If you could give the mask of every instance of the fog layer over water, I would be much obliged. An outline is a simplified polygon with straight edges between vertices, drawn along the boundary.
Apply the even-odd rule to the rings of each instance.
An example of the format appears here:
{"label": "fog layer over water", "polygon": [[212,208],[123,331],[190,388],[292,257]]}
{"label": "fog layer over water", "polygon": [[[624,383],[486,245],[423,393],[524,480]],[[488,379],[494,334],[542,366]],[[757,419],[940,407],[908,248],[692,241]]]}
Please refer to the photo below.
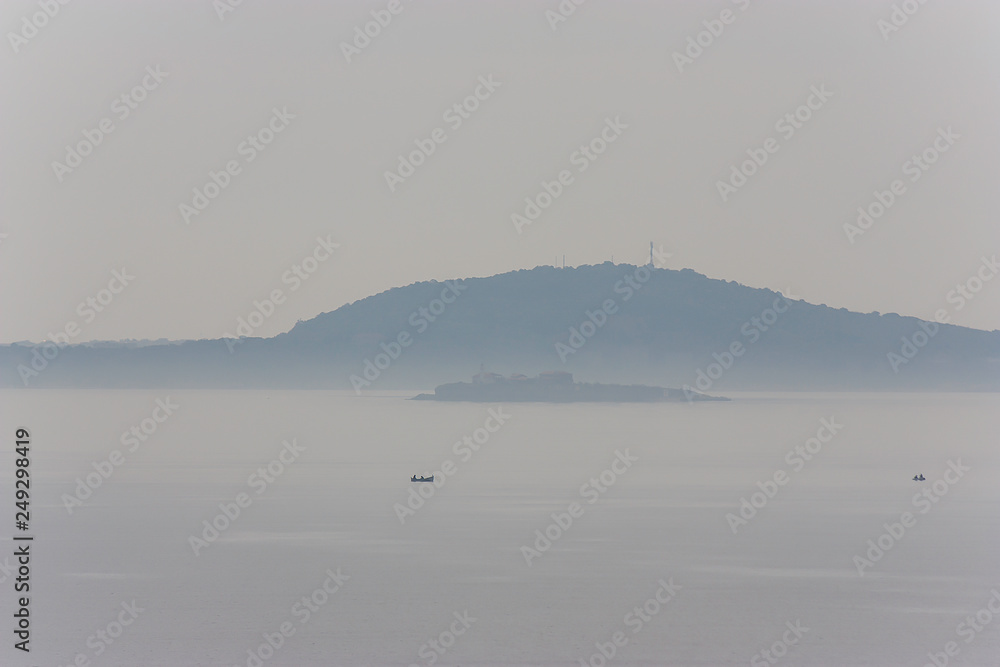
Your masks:
{"label": "fog layer over water", "polygon": [[[1000,619],[979,610],[1000,605],[1000,465],[996,437],[1000,400],[994,395],[744,394],[725,404],[450,404],[405,401],[409,393],[183,391],[143,392],[0,392],[8,457],[17,427],[29,429],[32,442],[32,662],[65,665],[81,654],[100,665],[400,665],[599,664],[634,665],[741,665],[779,663],[921,665],[954,641],[952,664],[985,664],[1000,654]],[[13,466],[3,466],[2,498],[13,497]],[[410,476],[434,473],[438,485],[410,483]],[[0,662],[23,658],[6,641]],[[4,615],[11,624],[12,597],[5,594]]]}

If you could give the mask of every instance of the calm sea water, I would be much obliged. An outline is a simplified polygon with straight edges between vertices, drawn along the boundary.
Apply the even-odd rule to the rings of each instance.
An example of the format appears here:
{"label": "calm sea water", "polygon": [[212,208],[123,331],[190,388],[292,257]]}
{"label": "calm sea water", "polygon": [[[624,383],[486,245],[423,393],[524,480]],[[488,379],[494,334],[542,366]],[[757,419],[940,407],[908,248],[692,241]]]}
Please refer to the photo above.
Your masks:
{"label": "calm sea water", "polygon": [[[31,432],[31,656],[13,650],[14,575],[3,569],[3,664],[108,665],[602,665],[924,665],[932,653],[954,665],[994,665],[1000,653],[1000,621],[987,606],[1000,610],[1000,396],[959,394],[740,394],[732,403],[639,405],[449,404],[406,401],[403,393],[155,391],[0,391],[5,460],[0,465],[8,545],[14,531],[14,430],[23,426]],[[409,476],[435,473],[440,486],[412,484]],[[422,486],[427,499],[409,495]]]}

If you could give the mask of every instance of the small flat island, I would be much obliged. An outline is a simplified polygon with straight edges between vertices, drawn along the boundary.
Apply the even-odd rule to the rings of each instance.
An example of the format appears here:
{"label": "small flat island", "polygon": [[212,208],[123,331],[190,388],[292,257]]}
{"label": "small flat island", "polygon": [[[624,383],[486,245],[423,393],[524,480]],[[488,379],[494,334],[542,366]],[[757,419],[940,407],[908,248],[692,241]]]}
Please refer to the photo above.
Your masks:
{"label": "small flat island", "polygon": [[471,378],[473,382],[461,382],[449,383],[437,386],[433,394],[419,394],[411,400],[486,402],[670,402],[695,401],[728,401],[728,398],[711,396],[689,389],[684,390],[644,385],[628,385],[574,382],[572,373],[560,371],[544,372],[533,378],[518,374],[508,376],[482,371]]}

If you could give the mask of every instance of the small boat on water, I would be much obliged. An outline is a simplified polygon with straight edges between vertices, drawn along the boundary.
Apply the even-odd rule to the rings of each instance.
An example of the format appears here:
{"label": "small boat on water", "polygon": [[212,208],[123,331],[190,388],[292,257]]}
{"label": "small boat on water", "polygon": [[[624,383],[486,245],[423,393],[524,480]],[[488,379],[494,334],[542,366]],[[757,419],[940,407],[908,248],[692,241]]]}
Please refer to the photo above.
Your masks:
{"label": "small boat on water", "polygon": [[926,479],[923,475],[922,473],[917,476],[913,476],[913,481],[925,481]]}
{"label": "small boat on water", "polygon": [[434,476],[432,475],[429,477],[418,477],[415,475],[411,477],[411,482],[434,482]]}

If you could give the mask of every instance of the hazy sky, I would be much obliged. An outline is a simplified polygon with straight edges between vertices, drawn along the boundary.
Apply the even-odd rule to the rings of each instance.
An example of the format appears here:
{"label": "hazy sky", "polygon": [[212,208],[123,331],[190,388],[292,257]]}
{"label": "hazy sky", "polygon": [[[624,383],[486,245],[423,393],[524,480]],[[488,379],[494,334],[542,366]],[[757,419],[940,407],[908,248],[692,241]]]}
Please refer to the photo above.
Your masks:
{"label": "hazy sky", "polygon": [[[662,265],[790,292],[816,304],[927,317],[944,308],[955,324],[1000,329],[1000,279],[985,282],[971,300],[947,294],[976,275],[994,277],[981,261],[1000,252],[997,189],[1000,153],[1000,5],[989,0],[927,3],[908,16],[887,0],[646,2],[591,0],[557,23],[558,0],[347,2],[210,1],[71,2],[47,18],[37,2],[10,0],[0,4],[5,39],[2,56],[0,274],[0,341],[39,340],[76,322],[75,342],[92,339],[221,337],[275,289],[284,299],[256,333],[271,336],[306,318],[389,288],[422,280],[487,275],[552,263],[646,262],[650,240],[672,255]],[[511,217],[544,191],[543,180],[559,195],[520,234]],[[407,178],[386,179],[417,143],[435,148]],[[740,187],[721,193],[718,184],[753,154],[762,162]],[[861,233],[845,232],[863,206],[878,212],[877,190],[890,206]],[[347,56],[343,48],[378,17],[387,25]],[[340,244],[330,255],[316,239]],[[100,313],[85,300],[104,297]]]}

